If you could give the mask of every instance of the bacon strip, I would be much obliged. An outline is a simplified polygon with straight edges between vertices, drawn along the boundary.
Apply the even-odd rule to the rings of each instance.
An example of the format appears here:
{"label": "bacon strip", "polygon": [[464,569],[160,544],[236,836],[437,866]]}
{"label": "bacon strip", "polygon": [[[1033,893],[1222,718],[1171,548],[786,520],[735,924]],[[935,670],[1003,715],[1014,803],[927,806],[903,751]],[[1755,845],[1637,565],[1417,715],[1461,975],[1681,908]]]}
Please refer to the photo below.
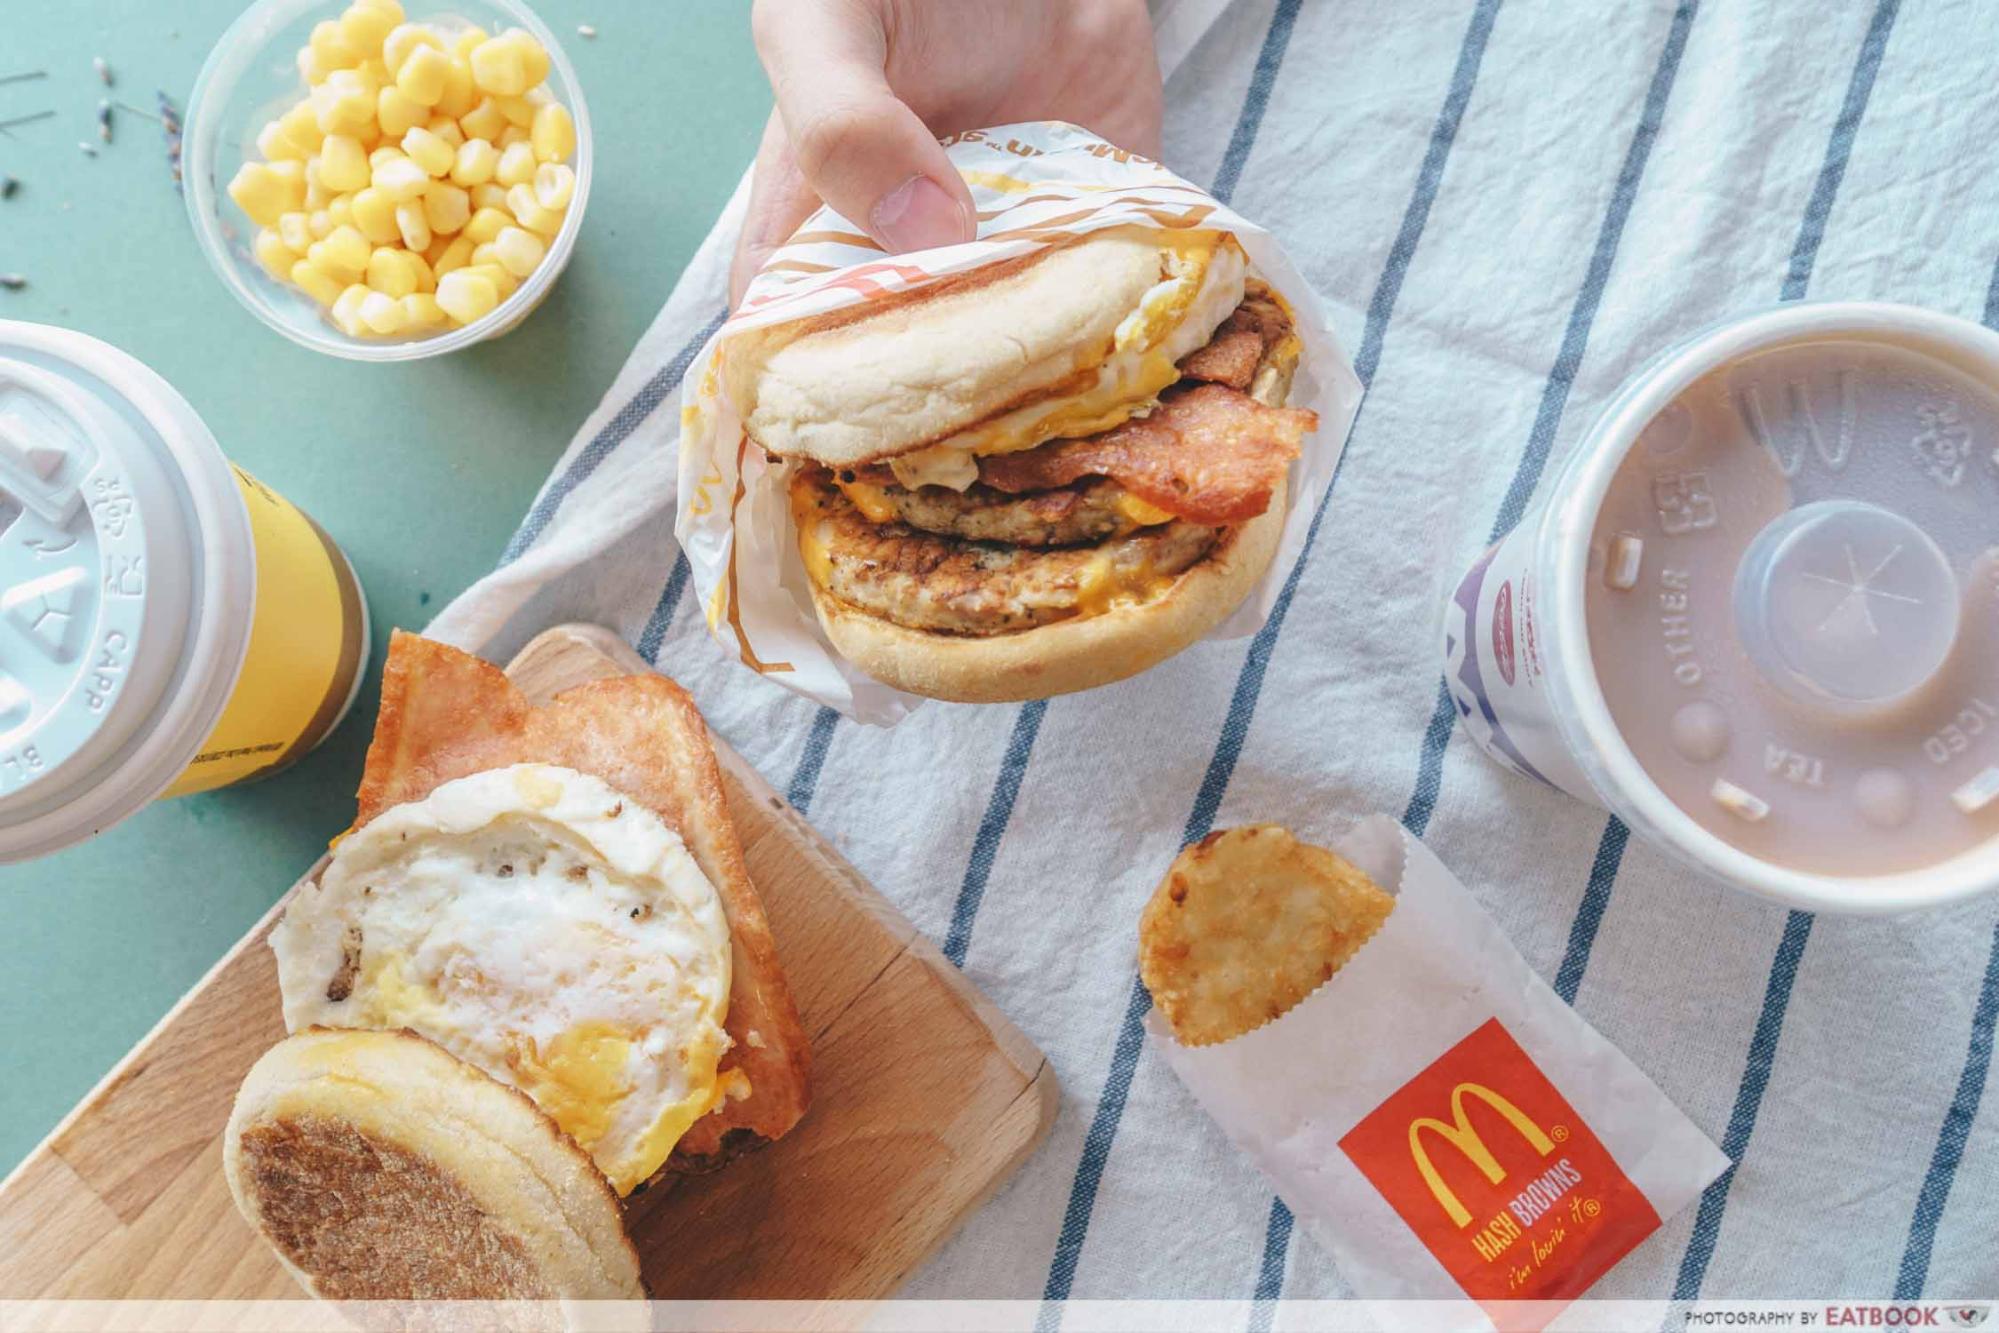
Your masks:
{"label": "bacon strip", "polygon": [[1291,461],[1300,455],[1304,434],[1317,427],[1317,415],[1309,410],[1267,407],[1233,388],[1203,383],[1183,391],[1169,391],[1151,413],[1089,438],[1055,441],[1018,453],[987,456],[979,460],[980,482],[1011,494],[1052,489],[1091,475],[1112,477],[1134,496],[1188,521],[1204,524],[1238,523],[1261,514]]}

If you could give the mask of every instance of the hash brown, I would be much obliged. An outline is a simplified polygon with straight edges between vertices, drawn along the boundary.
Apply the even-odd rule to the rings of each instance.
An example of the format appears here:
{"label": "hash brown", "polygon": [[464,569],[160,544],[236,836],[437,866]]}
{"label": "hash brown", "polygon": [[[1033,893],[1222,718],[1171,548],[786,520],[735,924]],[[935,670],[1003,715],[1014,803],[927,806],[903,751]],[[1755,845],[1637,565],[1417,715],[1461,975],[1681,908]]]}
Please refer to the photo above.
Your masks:
{"label": "hash brown", "polygon": [[1352,864],[1331,851],[1301,842],[1281,826],[1266,824],[1215,832],[1181,852],[1142,913],[1139,929],[1139,965],[1142,978],[1177,1039],[1190,1047],[1228,1041],[1280,1017],[1336,973],[1388,918],[1395,900]]}

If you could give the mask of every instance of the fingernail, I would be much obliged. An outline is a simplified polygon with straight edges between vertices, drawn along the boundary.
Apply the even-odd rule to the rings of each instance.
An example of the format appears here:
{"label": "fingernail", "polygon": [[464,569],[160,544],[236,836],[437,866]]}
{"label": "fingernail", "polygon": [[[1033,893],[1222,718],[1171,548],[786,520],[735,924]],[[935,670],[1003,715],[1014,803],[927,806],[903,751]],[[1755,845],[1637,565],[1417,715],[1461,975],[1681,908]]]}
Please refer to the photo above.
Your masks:
{"label": "fingernail", "polygon": [[968,238],[967,219],[960,203],[929,177],[919,174],[909,178],[879,200],[870,214],[870,233],[890,251],[904,252],[955,244]]}

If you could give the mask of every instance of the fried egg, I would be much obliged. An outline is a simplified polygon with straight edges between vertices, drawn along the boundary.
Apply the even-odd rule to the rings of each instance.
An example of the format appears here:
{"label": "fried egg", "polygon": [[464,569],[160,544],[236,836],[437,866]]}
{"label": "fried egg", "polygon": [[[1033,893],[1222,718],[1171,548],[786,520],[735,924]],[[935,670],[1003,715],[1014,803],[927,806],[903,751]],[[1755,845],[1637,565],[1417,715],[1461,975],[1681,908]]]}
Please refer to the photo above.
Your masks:
{"label": "fried egg", "polygon": [[731,977],[729,926],[720,898],[679,837],[656,814],[589,775],[549,765],[520,764],[443,783],[423,800],[394,807],[342,840],[317,884],[302,890],[272,932],[288,1028],[410,1029],[527,1095],[591,1156],[622,1197],[656,1172],[683,1133],[724,1095],[716,1065],[730,1042],[724,1031]]}

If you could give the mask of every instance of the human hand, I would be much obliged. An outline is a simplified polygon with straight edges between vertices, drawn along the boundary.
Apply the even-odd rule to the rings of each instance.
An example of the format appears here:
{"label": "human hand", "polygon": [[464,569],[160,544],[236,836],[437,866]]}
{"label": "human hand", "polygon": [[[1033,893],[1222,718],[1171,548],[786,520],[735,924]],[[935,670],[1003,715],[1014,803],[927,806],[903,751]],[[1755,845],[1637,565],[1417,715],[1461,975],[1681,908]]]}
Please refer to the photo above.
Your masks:
{"label": "human hand", "polygon": [[777,100],[758,153],[747,213],[731,272],[731,302],[738,303],[757,268],[824,201],[861,227],[891,253],[969,241],[977,227],[973,200],[936,139],[958,131],[1025,120],[1056,119],[1080,124],[1123,148],[1158,156],[1163,96],[1149,17],[1141,0],[755,0],[752,31]]}

